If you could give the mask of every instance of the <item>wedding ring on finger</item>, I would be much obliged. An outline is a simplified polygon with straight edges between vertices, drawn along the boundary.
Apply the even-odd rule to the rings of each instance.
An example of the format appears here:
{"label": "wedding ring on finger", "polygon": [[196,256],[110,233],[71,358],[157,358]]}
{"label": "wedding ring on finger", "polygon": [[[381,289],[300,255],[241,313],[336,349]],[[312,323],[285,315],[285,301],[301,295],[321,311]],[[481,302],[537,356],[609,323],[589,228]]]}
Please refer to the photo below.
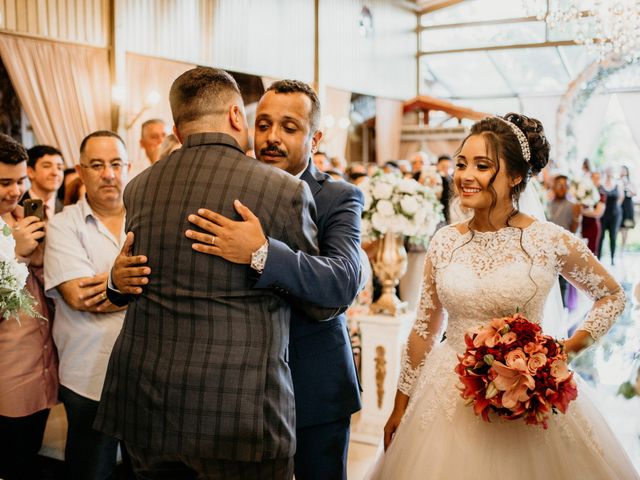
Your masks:
{"label": "wedding ring on finger", "polygon": [[101,300],[104,301],[107,299],[107,295],[106,292],[102,292],[101,296]]}
{"label": "wedding ring on finger", "polygon": [[215,244],[216,237],[213,235],[212,234],[210,243],[213,247]]}

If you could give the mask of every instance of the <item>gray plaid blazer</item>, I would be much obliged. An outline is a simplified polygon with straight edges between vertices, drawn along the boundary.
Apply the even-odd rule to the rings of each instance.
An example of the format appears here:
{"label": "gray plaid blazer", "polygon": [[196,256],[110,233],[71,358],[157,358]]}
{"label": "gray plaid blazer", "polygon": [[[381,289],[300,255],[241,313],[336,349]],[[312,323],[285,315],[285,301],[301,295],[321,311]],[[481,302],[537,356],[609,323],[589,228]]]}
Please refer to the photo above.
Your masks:
{"label": "gray plaid blazer", "polygon": [[291,457],[295,451],[295,406],[287,353],[290,307],[270,290],[251,289],[256,280],[249,266],[230,263],[220,258],[195,252],[183,232],[193,226],[187,220],[187,215],[205,207],[231,218],[240,219],[231,203],[238,198],[257,215],[267,236],[281,239],[293,248],[317,254],[315,218],[315,206],[307,185],[289,174],[245,156],[231,136],[218,132],[189,135],[183,147],[134,178],[125,189],[124,200],[127,211],[126,230],[135,233],[135,254],[147,254],[151,271],[150,281],[143,294],[129,304],[123,328],[113,348],[95,424],[96,428],[136,446],[162,453],[178,453],[193,457],[246,461]]}

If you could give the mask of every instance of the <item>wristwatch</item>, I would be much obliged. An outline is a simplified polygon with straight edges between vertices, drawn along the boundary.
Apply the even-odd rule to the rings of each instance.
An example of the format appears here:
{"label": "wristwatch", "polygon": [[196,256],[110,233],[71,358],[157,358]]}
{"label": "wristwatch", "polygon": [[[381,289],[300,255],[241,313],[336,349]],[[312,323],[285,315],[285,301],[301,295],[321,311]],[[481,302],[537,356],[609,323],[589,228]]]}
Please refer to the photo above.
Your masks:
{"label": "wristwatch", "polygon": [[252,269],[261,274],[263,272],[265,264],[267,259],[268,249],[269,244],[267,239],[264,244],[251,254],[251,261],[250,265]]}

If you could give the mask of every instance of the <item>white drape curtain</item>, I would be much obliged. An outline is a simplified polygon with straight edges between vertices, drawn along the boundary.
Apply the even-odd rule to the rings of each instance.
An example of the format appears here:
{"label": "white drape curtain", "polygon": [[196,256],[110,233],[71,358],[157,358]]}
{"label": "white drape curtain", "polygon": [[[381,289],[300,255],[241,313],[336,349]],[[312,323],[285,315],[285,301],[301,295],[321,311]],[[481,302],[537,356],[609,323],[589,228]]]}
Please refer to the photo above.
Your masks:
{"label": "white drape curtain", "polygon": [[555,148],[557,137],[557,113],[561,97],[562,96],[557,95],[553,96],[544,96],[522,97],[521,100],[524,114],[530,117],[535,118],[541,121],[545,130],[545,134],[551,146],[550,158],[555,158],[556,154]]}
{"label": "white drape curtain", "polygon": [[622,108],[628,126],[637,145],[640,149],[640,123],[638,120],[638,112],[640,112],[640,92],[630,92],[628,93],[621,93],[617,94],[619,102]]}
{"label": "white drape curtain", "polygon": [[577,165],[571,167],[575,170],[582,162],[585,157],[589,157],[595,150],[600,137],[600,133],[604,125],[605,116],[610,99],[610,95],[598,95],[591,98],[581,113],[576,119],[574,127],[574,131],[576,142],[576,159]]}
{"label": "white drape curtain", "polygon": [[351,102],[351,92],[346,91],[329,87],[326,87],[322,109],[322,114],[325,119],[329,118],[333,118],[333,123],[330,127],[326,125],[323,126],[324,137],[322,141],[321,150],[325,152],[329,157],[339,156],[344,158],[348,137],[349,129],[349,125],[345,124],[341,125],[341,120],[349,118]]}
{"label": "white drape curtain", "polygon": [[[126,58],[126,98],[124,104],[123,120],[126,131],[125,138],[129,155],[129,159],[135,173],[148,165],[148,161],[139,143],[142,123],[147,120],[154,118],[162,119],[167,124],[167,133],[170,133],[173,123],[169,102],[169,91],[172,83],[179,75],[196,66],[191,64],[135,54],[127,53]],[[155,105],[144,105],[150,93],[155,91],[160,95],[160,101]],[[131,123],[139,111],[143,111],[136,121]]]}
{"label": "white drape curtain", "polygon": [[92,131],[111,128],[111,99],[107,50],[1,34],[0,39],[0,55],[39,143],[55,146],[62,152],[67,167],[77,163],[81,139]]}
{"label": "white drape curtain", "polygon": [[375,120],[376,136],[376,162],[381,165],[390,160],[396,160],[400,158],[400,142],[403,117],[403,101],[381,98],[376,98],[376,116]]}

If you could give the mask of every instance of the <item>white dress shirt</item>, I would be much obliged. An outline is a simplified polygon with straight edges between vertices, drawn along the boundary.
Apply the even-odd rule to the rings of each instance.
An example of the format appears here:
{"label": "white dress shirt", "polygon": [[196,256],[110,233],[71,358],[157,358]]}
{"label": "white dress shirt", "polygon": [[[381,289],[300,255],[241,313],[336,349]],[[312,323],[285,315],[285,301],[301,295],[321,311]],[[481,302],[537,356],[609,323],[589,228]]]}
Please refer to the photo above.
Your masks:
{"label": "white dress shirt", "polygon": [[68,305],[56,287],[64,282],[82,277],[90,277],[109,271],[125,239],[124,225],[118,239],[114,237],[93,212],[85,197],[53,217],[48,226],[44,265],[46,294],[55,300],[56,310],[53,325],[53,337],[59,353],[59,375],[61,384],[80,395],[96,401],[100,399],[108,362],[114,344],[123,324],[125,311],[110,313],[95,313],[78,311]]}

